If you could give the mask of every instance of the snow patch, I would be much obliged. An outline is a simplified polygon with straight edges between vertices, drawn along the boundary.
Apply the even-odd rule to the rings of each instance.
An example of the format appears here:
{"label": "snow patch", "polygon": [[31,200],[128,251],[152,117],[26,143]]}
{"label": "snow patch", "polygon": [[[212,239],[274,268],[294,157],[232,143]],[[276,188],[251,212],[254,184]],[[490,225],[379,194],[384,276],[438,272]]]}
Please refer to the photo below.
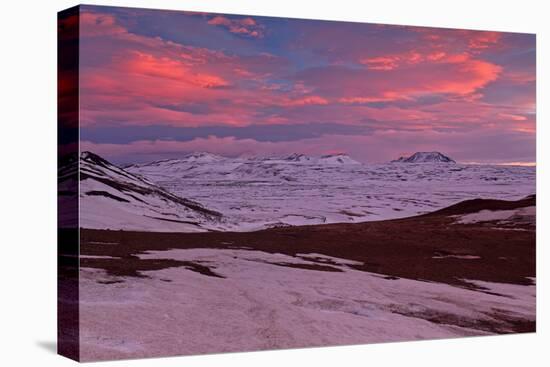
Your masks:
{"label": "snow patch", "polygon": [[524,208],[509,210],[500,210],[496,211],[486,210],[479,211],[479,212],[456,216],[457,220],[456,222],[462,224],[469,224],[482,222],[495,221],[507,221],[515,219],[523,220],[528,219],[534,219],[536,212],[536,206],[530,206]]}

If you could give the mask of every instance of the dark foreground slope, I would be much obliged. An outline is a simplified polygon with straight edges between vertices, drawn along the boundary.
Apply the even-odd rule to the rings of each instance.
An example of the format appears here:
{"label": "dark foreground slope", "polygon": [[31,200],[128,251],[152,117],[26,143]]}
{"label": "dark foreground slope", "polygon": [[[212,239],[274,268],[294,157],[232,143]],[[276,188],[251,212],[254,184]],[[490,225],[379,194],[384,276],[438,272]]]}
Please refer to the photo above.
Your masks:
{"label": "dark foreground slope", "polygon": [[[532,284],[531,278],[535,278],[535,220],[499,221],[463,224],[457,223],[457,216],[487,210],[511,210],[535,206],[535,197],[531,196],[518,201],[484,200],[479,199],[467,201],[430,214],[403,219],[353,224],[336,224],[279,228],[250,232],[170,233],[135,232],[81,229],[81,267],[105,269],[110,275],[138,277],[146,276],[140,272],[181,266],[208,276],[219,276],[216,271],[203,264],[186,261],[159,259],[140,259],[137,255],[152,251],[175,249],[208,248],[257,250],[269,253],[280,253],[292,256],[312,253],[358,261],[362,265],[350,265],[356,269],[380,274],[388,279],[394,278],[405,278],[445,283],[484,291],[466,280],[474,280],[525,285]],[[297,264],[281,263],[276,265],[326,271],[341,271],[326,259],[319,259],[316,265],[305,266]],[[96,258],[92,256],[109,256],[114,258]]]}

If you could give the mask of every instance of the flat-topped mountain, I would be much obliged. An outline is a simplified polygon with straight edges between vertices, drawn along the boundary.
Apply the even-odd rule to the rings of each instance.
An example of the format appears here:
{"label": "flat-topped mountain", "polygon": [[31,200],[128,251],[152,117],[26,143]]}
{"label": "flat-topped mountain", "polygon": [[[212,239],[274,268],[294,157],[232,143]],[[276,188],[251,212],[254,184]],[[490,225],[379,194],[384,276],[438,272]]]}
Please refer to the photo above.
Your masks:
{"label": "flat-topped mountain", "polygon": [[417,152],[412,155],[408,157],[401,157],[397,160],[393,160],[392,162],[413,163],[456,163],[454,160],[447,156],[446,156],[439,152]]}

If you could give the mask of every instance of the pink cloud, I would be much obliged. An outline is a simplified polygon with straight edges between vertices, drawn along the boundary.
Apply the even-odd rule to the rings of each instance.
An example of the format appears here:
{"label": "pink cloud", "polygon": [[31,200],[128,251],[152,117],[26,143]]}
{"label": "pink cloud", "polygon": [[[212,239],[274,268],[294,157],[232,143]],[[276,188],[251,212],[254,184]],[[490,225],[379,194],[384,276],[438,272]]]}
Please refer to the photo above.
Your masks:
{"label": "pink cloud", "polygon": [[380,56],[378,57],[366,58],[360,59],[360,63],[367,65],[369,69],[376,70],[392,70],[398,67],[400,59],[400,56]]}
{"label": "pink cloud", "polygon": [[426,42],[433,48],[437,48],[449,50],[455,50],[459,49],[473,53],[477,53],[501,47],[502,36],[501,32],[452,29],[442,29],[418,27],[408,27],[411,31],[419,33]]}
{"label": "pink cloud", "polygon": [[493,32],[485,31],[481,32],[471,31],[466,31],[467,35],[469,38],[468,46],[472,49],[486,49],[498,43],[502,36],[502,32]]}
{"label": "pink cloud", "polygon": [[81,12],[80,19],[80,35],[86,37],[109,36],[120,34],[126,34],[127,30],[123,27],[117,24],[115,17],[113,15],[91,12]]}
{"label": "pink cloud", "polygon": [[249,17],[238,19],[230,19],[226,17],[222,16],[216,16],[208,21],[208,25],[209,24],[217,26],[221,26],[227,29],[232,33],[244,35],[256,38],[260,38],[263,37],[263,27],[257,23],[254,19]]}
{"label": "pink cloud", "polygon": [[361,58],[359,61],[360,63],[365,65],[371,70],[383,70],[381,71],[393,70],[401,66],[406,65],[413,65],[423,61],[426,57],[421,54],[413,50],[402,54],[371,57]]}
{"label": "pink cloud", "polygon": [[188,83],[203,88],[209,88],[224,87],[229,85],[229,83],[217,75],[195,72],[183,62],[167,57],[158,57],[137,51],[134,51],[130,57],[120,66],[131,73],[159,78],[176,80],[183,83]]}
{"label": "pink cloud", "polygon": [[[501,66],[483,60],[473,59],[466,55],[452,55],[446,60],[450,64],[455,64],[454,73],[447,78],[441,78],[441,80],[433,80],[425,84],[430,89],[436,93],[453,93],[461,95],[466,95],[472,93],[485,86],[489,83],[497,79],[502,70]],[[428,82],[429,78],[427,74],[425,77]]]}
{"label": "pink cloud", "polygon": [[411,62],[410,53],[405,56],[390,56],[364,60],[367,66],[365,71],[356,70],[340,67],[331,67],[314,69],[303,72],[299,77],[299,81],[311,87],[314,92],[324,97],[333,97],[341,103],[354,104],[397,101],[402,100],[412,100],[425,95],[433,94],[454,96],[472,100],[480,96],[479,91],[490,83],[496,81],[502,72],[502,67],[493,63],[474,57],[466,53],[451,54],[445,53],[434,53],[422,54],[415,52]]}
{"label": "pink cloud", "polygon": [[[293,124],[299,122],[326,122],[369,126],[389,135],[376,135],[381,139],[403,133],[411,139],[443,129],[476,131],[483,128],[504,129],[525,134],[534,132],[534,123],[527,111],[534,113],[534,96],[522,93],[510,100],[507,107],[486,102],[487,86],[504,80],[510,83],[527,84],[534,80],[534,73],[507,70],[483,55],[504,41],[491,35],[444,30],[437,34],[428,34],[411,44],[374,44],[381,47],[364,47],[368,42],[355,42],[360,37],[340,28],[333,34],[324,28],[321,43],[305,43],[309,51],[330,44],[335,49],[319,56],[322,61],[329,61],[326,67],[294,68],[293,61],[285,58],[285,53],[247,52],[240,54],[234,49],[224,51],[180,43],[157,37],[131,33],[111,15],[84,12],[82,27],[83,52],[80,83],[81,101],[81,121],[82,125],[105,124],[136,125],[165,124],[176,126],[203,126],[220,125],[243,126],[259,124]],[[122,147],[109,146],[91,147],[125,153],[131,151],[163,152],[189,150],[219,149],[220,154],[251,151],[282,152],[291,149],[316,153],[342,150],[342,144],[361,154],[369,154],[359,144],[378,144],[366,138],[352,144],[342,137],[333,137],[336,145],[327,139],[288,144],[213,138],[184,143],[172,142],[143,142]],[[265,36],[263,27],[253,18],[234,18],[214,16],[203,26],[210,32],[228,36],[214,27],[221,27],[230,32],[255,38]],[[262,42],[231,37],[232,41],[257,45]],[[403,143],[396,138],[384,140],[389,144]],[[426,149],[435,149],[433,140],[426,144]],[[286,51],[299,53],[299,47]]]}
{"label": "pink cloud", "polygon": [[330,104],[328,100],[322,97],[313,95],[314,96],[308,96],[300,97],[292,99],[289,99],[283,102],[282,101],[282,105],[289,106],[293,106],[316,105],[325,105]]}
{"label": "pink cloud", "polygon": [[505,70],[505,71],[502,76],[502,79],[509,81],[515,84],[525,84],[532,83],[536,81],[536,74],[530,71],[515,70],[513,71],[509,70]]}
{"label": "pink cloud", "polygon": [[527,119],[527,117],[520,115],[505,113],[500,113],[497,115],[503,118],[515,121],[526,121]]}
{"label": "pink cloud", "polygon": [[385,102],[394,101],[400,99],[406,99],[406,96],[401,96],[396,92],[387,91],[389,92],[384,92],[381,96],[377,97],[344,97],[337,100],[341,103],[348,104],[364,104],[380,102]]}

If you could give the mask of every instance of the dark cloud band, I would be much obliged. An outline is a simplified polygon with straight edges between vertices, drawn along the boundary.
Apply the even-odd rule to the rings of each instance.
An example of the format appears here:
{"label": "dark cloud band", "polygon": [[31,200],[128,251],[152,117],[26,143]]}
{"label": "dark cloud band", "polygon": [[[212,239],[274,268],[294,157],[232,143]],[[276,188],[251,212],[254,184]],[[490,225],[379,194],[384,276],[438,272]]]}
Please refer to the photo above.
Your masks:
{"label": "dark cloud band", "polygon": [[305,124],[279,125],[254,125],[242,127],[220,126],[194,127],[177,127],[161,125],[135,126],[116,126],[82,127],[81,132],[81,139],[96,143],[111,144],[127,144],[135,141],[150,140],[190,141],[199,138],[205,138],[209,136],[224,137],[234,137],[238,139],[252,139],[262,142],[286,142],[319,137],[325,135],[363,135],[368,134],[373,130],[367,126],[347,125],[332,123],[309,123]]}

